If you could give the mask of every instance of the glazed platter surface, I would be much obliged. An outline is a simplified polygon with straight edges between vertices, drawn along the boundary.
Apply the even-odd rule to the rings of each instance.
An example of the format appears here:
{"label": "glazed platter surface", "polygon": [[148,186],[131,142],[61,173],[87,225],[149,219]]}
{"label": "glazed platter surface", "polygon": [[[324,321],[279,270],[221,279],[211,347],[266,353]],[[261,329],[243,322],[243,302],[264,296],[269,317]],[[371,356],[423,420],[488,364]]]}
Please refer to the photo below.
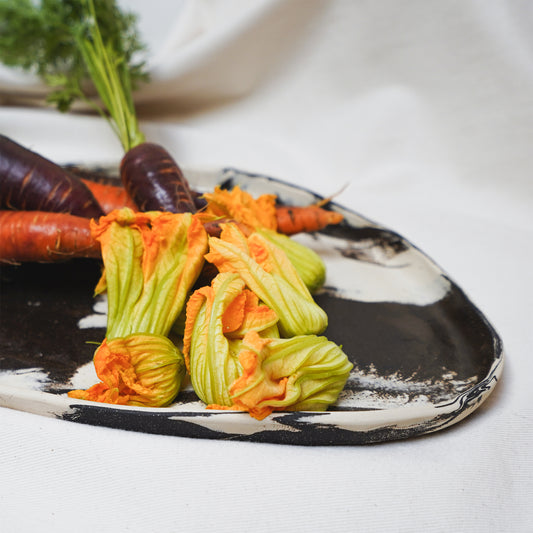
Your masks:
{"label": "glazed platter surface", "polygon": [[[315,234],[301,235],[295,238],[318,252],[327,266],[326,285],[313,296],[329,315],[329,326],[324,335],[341,346],[355,366],[337,404],[325,412],[276,412],[260,422],[241,412],[206,410],[190,386],[185,386],[172,406],[160,409],[109,405],[68,399],[67,392],[73,388],[86,388],[97,382],[92,363],[94,348],[105,336],[106,300],[93,298],[93,290],[101,270],[97,260],[78,260],[57,264],[27,264],[1,267],[0,310],[0,406],[87,424],[143,432],[199,438],[240,440],[303,445],[332,445],[363,444],[399,439],[434,432],[456,423],[474,411],[490,395],[503,371],[503,342],[480,311],[463,292],[431,259],[401,236],[332,201],[327,207],[344,214],[344,222]],[[274,193],[285,204],[306,205],[322,199],[311,192],[269,177],[228,168],[213,170],[183,169],[191,184],[198,190],[210,190],[217,184],[227,188],[237,185],[253,194]]]}

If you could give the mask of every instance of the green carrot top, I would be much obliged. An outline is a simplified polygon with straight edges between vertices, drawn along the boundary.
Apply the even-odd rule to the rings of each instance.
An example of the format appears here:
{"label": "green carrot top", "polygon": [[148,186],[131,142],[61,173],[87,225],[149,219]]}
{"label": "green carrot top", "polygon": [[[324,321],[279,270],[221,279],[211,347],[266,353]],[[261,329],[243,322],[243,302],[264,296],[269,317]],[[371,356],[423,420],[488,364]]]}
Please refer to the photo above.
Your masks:
{"label": "green carrot top", "polygon": [[136,27],[136,18],[133,14],[121,12],[114,0],[43,0],[36,2],[29,0],[0,0],[0,59],[5,65],[19,68],[37,75],[51,88],[46,100],[63,112],[67,112],[78,99],[89,104],[108,120],[118,136],[125,151],[144,141],[144,136],[140,130],[132,98],[132,91],[142,82],[149,81],[143,60],[138,60],[145,47],[140,41]]}

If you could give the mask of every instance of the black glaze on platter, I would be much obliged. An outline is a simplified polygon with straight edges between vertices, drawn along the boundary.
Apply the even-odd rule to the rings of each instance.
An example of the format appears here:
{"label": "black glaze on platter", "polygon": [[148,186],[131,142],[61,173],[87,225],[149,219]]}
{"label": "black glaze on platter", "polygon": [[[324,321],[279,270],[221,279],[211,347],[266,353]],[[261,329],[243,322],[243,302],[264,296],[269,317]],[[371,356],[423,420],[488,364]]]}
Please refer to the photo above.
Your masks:
{"label": "black glaze on platter", "polygon": [[[378,375],[398,374],[405,378],[411,377],[420,381],[429,380],[441,374],[443,368],[456,373],[458,379],[466,379],[474,375],[485,376],[495,358],[492,334],[475,308],[471,306],[462,291],[452,284],[452,290],[441,300],[430,305],[422,306],[389,302],[361,302],[337,298],[326,293],[318,294],[315,299],[331,318],[325,334],[329,339],[344,347],[347,354],[359,370],[369,370],[372,365]],[[4,266],[0,267],[1,279],[0,370],[41,367],[46,370],[55,384],[67,383],[79,366],[90,361],[96,346],[105,336],[104,328],[78,329],[77,324],[80,319],[92,313],[94,287],[100,274],[100,263],[94,260],[76,260],[71,262],[52,264],[27,263],[19,266]]]}
{"label": "black glaze on platter", "polygon": [[[144,412],[129,410],[104,410],[98,406],[77,404],[70,413],[63,415],[64,420],[92,425],[145,433],[215,440],[229,440],[307,446],[334,446],[370,444],[419,436],[426,432],[424,425],[402,429],[388,427],[380,428],[366,432],[356,432],[322,424],[320,419],[321,413],[311,413],[314,418],[313,424],[299,422],[299,413],[285,413],[281,415],[270,415],[275,419],[279,419],[287,429],[268,430],[256,432],[251,435],[242,434],[222,433],[203,426],[200,419],[210,414],[186,413],[188,420],[175,420],[175,414]],[[217,416],[225,416],[225,413],[217,413]],[[249,416],[243,412],[241,416]]]}
{"label": "black glaze on platter", "polygon": [[68,381],[80,366],[91,360],[96,347],[104,338],[106,329],[79,329],[78,321],[91,313],[94,302],[93,293],[101,271],[100,262],[90,259],[79,259],[55,264],[35,263],[26,263],[19,265],[0,265],[0,370],[13,370],[36,367],[46,369],[52,382],[60,384]]}
{"label": "black glaze on platter", "polygon": [[[326,333],[329,339],[346,347],[353,361],[360,369],[367,370],[373,365],[378,375],[390,375],[398,372],[405,378],[411,376],[421,381],[430,380],[445,368],[454,371],[457,379],[466,379],[477,374],[484,377],[493,362],[493,346],[491,334],[474,309],[466,305],[467,300],[458,287],[452,285],[452,289],[441,301],[425,306],[385,302],[360,302],[332,297],[327,294],[317,296],[316,301],[330,316],[336,317],[330,324]],[[449,316],[457,317],[457,321],[446,323]]]}

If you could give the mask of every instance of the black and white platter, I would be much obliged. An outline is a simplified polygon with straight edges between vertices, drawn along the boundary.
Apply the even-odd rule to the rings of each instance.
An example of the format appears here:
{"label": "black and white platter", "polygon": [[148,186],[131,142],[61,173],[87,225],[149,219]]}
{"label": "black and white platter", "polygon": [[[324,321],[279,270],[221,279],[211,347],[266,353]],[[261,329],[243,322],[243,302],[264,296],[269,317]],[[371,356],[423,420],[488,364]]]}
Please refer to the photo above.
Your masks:
{"label": "black and white platter", "polygon": [[[327,266],[326,284],[314,297],[330,316],[326,337],[342,346],[355,367],[337,403],[325,412],[278,412],[259,422],[243,412],[206,410],[189,385],[183,389],[172,406],[160,409],[110,405],[70,399],[66,392],[74,388],[86,388],[97,382],[91,359],[96,345],[103,340],[106,322],[106,301],[93,298],[93,289],[101,271],[97,260],[76,260],[58,264],[29,264],[2,266],[0,297],[0,406],[81,423],[149,433],[210,439],[238,440],[300,445],[344,445],[373,443],[417,436],[444,429],[471,414],[492,392],[502,373],[504,355],[500,338],[488,321],[457,285],[423,253],[398,234],[332,202],[327,207],[344,214],[344,222],[318,233],[296,237],[319,253]],[[306,205],[321,199],[311,192],[269,177],[228,169],[205,171],[184,170],[190,182],[198,190],[211,190],[216,183],[229,188],[237,184],[254,195],[275,193],[283,203]]]}

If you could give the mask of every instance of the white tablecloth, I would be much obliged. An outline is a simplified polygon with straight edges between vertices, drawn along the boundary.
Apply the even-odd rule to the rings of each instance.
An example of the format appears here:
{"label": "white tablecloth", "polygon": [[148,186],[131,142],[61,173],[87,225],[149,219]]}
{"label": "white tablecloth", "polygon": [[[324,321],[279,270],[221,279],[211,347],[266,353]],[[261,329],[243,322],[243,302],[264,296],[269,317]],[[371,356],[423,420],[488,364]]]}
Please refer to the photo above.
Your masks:
{"label": "white tablecloth", "polygon": [[[201,440],[143,434],[88,426],[0,408],[0,512],[3,531],[169,531],[418,531],[533,532],[532,302],[533,214],[533,4],[525,1],[383,0],[377,2],[332,0],[180,1],[122,2],[141,13],[141,30],[151,49],[152,83],[135,94],[146,137],[165,144],[183,166],[198,167],[229,165],[276,176],[306,187],[326,196],[342,191],[335,200],[396,231],[430,255],[465,291],[502,336],[506,354],[505,374],[493,394],[474,414],[450,429],[420,438],[372,446],[307,447]],[[20,95],[39,97],[42,89],[30,78],[0,71],[0,132],[56,160],[119,160],[121,149],[110,130],[97,116],[61,115],[50,109],[34,108]]]}

